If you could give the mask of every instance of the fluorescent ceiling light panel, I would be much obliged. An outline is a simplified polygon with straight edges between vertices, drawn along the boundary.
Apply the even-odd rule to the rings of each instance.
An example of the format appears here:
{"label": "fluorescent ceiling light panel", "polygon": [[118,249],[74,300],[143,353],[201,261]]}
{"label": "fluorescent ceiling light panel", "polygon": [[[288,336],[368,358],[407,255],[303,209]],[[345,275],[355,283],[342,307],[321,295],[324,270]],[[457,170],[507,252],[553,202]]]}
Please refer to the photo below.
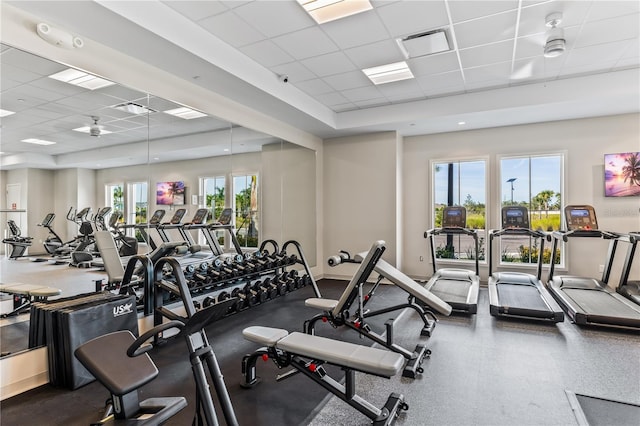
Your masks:
{"label": "fluorescent ceiling light panel", "polygon": [[0,110],[0,117],[5,117],[10,115],[15,114],[15,112],[7,110],[1,109]]}
{"label": "fluorescent ceiling light panel", "polygon": [[433,54],[451,50],[446,34],[445,30],[442,29],[438,30],[411,35],[403,38],[396,39],[397,43],[407,59],[419,57]]}
{"label": "fluorescent ceiling light panel", "polygon": [[412,73],[405,61],[393,63],[384,65],[365,69],[362,70],[369,79],[376,85],[414,78]]}
{"label": "fluorescent ceiling light panel", "polygon": [[133,114],[140,115],[149,113],[153,113],[157,112],[157,110],[132,102],[128,102],[112,106],[111,108]]}
{"label": "fluorescent ceiling light panel", "polygon": [[[90,134],[91,128],[91,126],[86,126],[82,127],[73,129],[71,129],[78,132]],[[100,128],[100,135],[104,135],[108,134],[113,133],[113,132],[106,130],[101,127]]]}
{"label": "fluorescent ceiling light panel", "polygon": [[185,107],[181,107],[179,108],[163,111],[164,112],[171,115],[188,120],[202,117],[206,117],[207,115],[198,111]]}
{"label": "fluorescent ceiling light panel", "polygon": [[349,16],[372,9],[372,6],[368,0],[297,0],[301,5],[318,24],[321,24]]}
{"label": "fluorescent ceiling light panel", "polygon": [[59,81],[85,88],[90,90],[94,90],[112,85],[116,84],[115,83],[78,70],[70,68],[51,75],[48,77]]}
{"label": "fluorescent ceiling light panel", "polygon": [[35,144],[40,145],[52,145],[57,143],[55,142],[33,138],[27,138],[29,139],[20,140],[23,142]]}

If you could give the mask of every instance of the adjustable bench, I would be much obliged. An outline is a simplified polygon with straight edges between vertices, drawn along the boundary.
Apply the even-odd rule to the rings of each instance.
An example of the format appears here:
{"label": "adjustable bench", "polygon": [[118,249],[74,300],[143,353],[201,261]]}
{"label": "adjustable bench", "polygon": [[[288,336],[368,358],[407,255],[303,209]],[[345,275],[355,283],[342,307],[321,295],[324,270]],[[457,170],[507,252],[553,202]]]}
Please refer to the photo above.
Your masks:
{"label": "adjustable bench", "polygon": [[[271,358],[279,368],[293,366],[293,373],[302,373],[371,419],[374,425],[391,425],[402,410],[407,410],[408,406],[404,401],[404,396],[397,393],[391,393],[383,407],[379,409],[355,393],[355,371],[388,378],[398,374],[404,362],[402,355],[388,351],[297,332],[289,333],[284,329],[256,326],[243,329],[243,336],[248,340],[265,346],[244,357],[242,363],[242,371],[244,375],[244,382],[240,385],[246,389],[255,386],[259,381],[256,372],[256,361],[259,357],[265,359]],[[331,377],[323,367],[325,363],[341,367],[345,372],[345,384],[343,385]],[[286,374],[277,380],[289,377],[292,374]]]}
{"label": "adjustable bench", "polygon": [[[345,252],[346,256],[339,257],[335,256],[329,259],[329,264],[333,266],[344,262],[349,263],[359,263],[360,267],[349,283],[339,300],[316,298],[307,299],[304,305],[324,311],[304,322],[304,331],[309,334],[315,334],[315,323],[320,320],[327,322],[334,326],[347,326],[362,335],[389,349],[402,355],[408,361],[403,373],[404,377],[415,378],[417,373],[423,373],[421,365],[425,357],[430,355],[431,351],[422,345],[418,345],[411,351],[393,343],[393,319],[385,322],[386,332],[386,338],[374,332],[364,320],[371,317],[407,308],[415,310],[420,316],[424,324],[420,335],[430,336],[437,320],[432,312],[422,306],[427,306],[444,315],[449,315],[452,307],[434,295],[397,269],[381,259],[382,254],[385,249],[385,241],[376,241],[368,252],[360,253],[353,259]],[[399,304],[373,311],[365,311],[364,307],[370,300],[383,277],[388,279],[409,294],[407,303]],[[362,287],[374,270],[381,276],[368,294],[362,296]],[[349,311],[357,299],[360,305],[354,308],[355,313],[352,319]],[[433,318],[433,323],[427,319],[427,314]]]}
{"label": "adjustable bench", "polygon": [[38,285],[19,283],[12,283],[8,284],[0,284],[0,292],[13,295],[13,310],[6,314],[1,314],[4,317],[17,314],[29,308],[32,302],[39,301],[44,301],[51,296],[57,296],[61,294],[61,290],[53,287]]}

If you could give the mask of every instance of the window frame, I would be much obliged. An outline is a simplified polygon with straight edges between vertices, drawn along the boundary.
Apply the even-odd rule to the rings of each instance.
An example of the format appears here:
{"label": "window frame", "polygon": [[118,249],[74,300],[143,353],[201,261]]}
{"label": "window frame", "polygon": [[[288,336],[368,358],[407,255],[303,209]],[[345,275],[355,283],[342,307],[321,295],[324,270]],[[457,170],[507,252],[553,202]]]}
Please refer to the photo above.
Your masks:
{"label": "window frame", "polygon": [[[492,210],[490,201],[491,164],[489,155],[474,155],[470,156],[458,156],[430,159],[429,164],[430,169],[429,177],[430,181],[429,202],[428,207],[430,214],[430,227],[435,229],[436,212],[435,208],[436,192],[435,166],[439,164],[480,162],[484,162],[484,182],[485,212],[484,217],[485,223],[483,233],[478,233],[479,243],[479,247],[482,248],[482,244],[480,244],[480,238],[484,238],[484,258],[479,260],[479,265],[486,265],[488,252],[487,247],[488,242],[489,222]],[[466,267],[475,267],[475,259],[462,259],[436,258],[437,263],[443,265],[463,265]],[[460,191],[458,197],[462,198]],[[460,205],[464,205],[462,201]]]}
{"label": "window frame", "polygon": [[[506,159],[529,159],[529,165],[528,175],[529,183],[529,204],[527,207],[529,211],[529,219],[532,220],[531,202],[533,195],[531,192],[531,184],[532,180],[531,169],[531,158],[552,157],[556,156],[560,157],[560,191],[561,196],[560,203],[560,230],[564,229],[564,207],[566,206],[567,182],[566,176],[567,154],[567,150],[556,151],[527,152],[497,155],[496,162],[496,166],[498,203],[498,207],[495,217],[497,229],[501,229],[502,217],[501,219],[503,185],[506,181],[507,176],[503,176],[502,161]],[[500,241],[495,254],[498,258],[495,264],[498,268],[519,269],[528,269],[535,268],[537,261],[529,263],[515,262],[504,262],[501,255],[502,251],[502,245]],[[567,246],[564,242],[560,242],[559,248],[560,252],[560,263],[555,265],[555,269],[563,271],[568,269],[567,263],[568,257],[566,253]],[[547,241],[544,246],[551,249],[552,242]],[[548,264],[543,264],[543,268],[548,268]]]}

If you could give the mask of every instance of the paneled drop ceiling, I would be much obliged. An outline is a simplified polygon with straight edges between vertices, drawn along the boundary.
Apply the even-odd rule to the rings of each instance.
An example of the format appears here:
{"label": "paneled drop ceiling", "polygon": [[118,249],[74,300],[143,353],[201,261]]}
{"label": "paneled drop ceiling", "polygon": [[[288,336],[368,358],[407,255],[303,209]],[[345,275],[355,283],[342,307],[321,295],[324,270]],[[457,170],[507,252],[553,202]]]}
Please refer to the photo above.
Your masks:
{"label": "paneled drop ceiling", "polygon": [[[317,24],[295,0],[279,1],[166,1],[5,2],[78,34],[107,45],[322,138],[389,130],[405,135],[440,132],[640,111],[640,1],[598,1],[475,0],[372,1],[372,10],[323,24]],[[406,58],[396,39],[435,30],[444,30],[451,50]],[[374,86],[361,69],[405,60],[416,78]],[[560,11],[567,50],[555,59],[543,56],[543,49],[549,29],[545,24],[546,15]],[[288,75],[288,83],[281,82],[280,75]]]}

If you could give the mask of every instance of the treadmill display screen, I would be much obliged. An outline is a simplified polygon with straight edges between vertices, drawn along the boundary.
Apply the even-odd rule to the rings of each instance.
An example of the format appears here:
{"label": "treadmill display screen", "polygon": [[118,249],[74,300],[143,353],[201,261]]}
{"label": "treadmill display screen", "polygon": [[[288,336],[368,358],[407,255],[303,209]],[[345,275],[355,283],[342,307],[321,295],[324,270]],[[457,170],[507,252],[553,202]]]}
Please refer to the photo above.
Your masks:
{"label": "treadmill display screen", "polygon": [[565,211],[568,230],[597,230],[598,228],[595,211],[591,206],[582,205],[584,206],[568,206]]}
{"label": "treadmill display screen", "polygon": [[466,224],[466,208],[459,206],[448,206],[444,208],[443,213],[442,226],[446,228],[465,228]]}
{"label": "treadmill display screen", "polygon": [[208,209],[202,208],[204,209],[198,209],[191,222],[193,224],[203,224],[208,214]]}
{"label": "treadmill display screen", "polygon": [[154,224],[152,225],[159,224],[162,219],[166,213],[165,210],[156,210],[152,216],[149,222],[149,224]]}
{"label": "treadmill display screen", "polygon": [[170,221],[171,224],[177,224],[181,223],[186,213],[186,209],[182,208],[178,209],[177,209]]}
{"label": "treadmill display screen", "polygon": [[504,229],[509,228],[520,228],[529,229],[529,222],[528,211],[526,207],[520,206],[507,206],[502,208],[502,226]]}

